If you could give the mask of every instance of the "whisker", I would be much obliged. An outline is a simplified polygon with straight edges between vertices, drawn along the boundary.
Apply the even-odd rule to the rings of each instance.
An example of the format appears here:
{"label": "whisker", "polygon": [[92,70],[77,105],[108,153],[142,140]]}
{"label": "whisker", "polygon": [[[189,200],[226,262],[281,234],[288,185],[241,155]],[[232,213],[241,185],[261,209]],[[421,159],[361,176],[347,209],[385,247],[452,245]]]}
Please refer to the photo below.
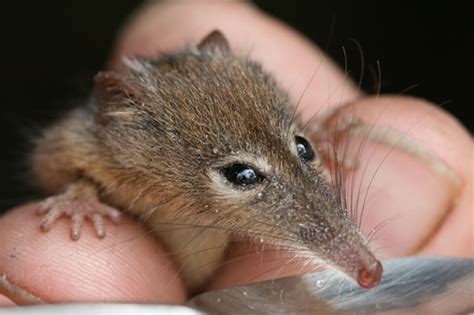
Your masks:
{"label": "whisker", "polygon": [[400,215],[396,215],[392,216],[383,220],[374,226],[367,235],[366,237],[368,241],[368,243],[371,243],[373,240],[373,238],[376,234],[378,232],[390,222],[393,222],[395,219],[400,218]]}
{"label": "whisker", "polygon": [[[305,86],[298,100],[291,116],[290,122],[293,122],[294,119],[301,102],[304,96],[316,75],[321,67],[324,60],[323,58],[317,67],[313,72],[308,82]],[[290,130],[290,128],[288,131],[289,134]],[[288,138],[288,133],[287,136]]]}
{"label": "whisker", "polygon": [[360,58],[361,68],[359,77],[357,85],[357,91],[360,91],[363,82],[365,71],[365,62],[364,53],[362,47],[362,46],[359,41],[358,41],[354,38],[350,38],[349,40],[354,43],[357,47],[359,54]]}

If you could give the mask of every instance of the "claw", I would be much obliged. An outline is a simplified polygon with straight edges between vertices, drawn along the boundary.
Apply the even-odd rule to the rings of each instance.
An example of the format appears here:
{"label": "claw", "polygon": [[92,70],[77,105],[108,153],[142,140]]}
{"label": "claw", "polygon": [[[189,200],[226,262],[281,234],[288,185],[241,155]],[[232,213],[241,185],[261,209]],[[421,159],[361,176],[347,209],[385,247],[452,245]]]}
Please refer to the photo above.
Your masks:
{"label": "claw", "polygon": [[77,240],[79,239],[81,234],[81,230],[84,220],[84,215],[80,212],[76,212],[72,215],[71,220],[71,229],[70,236],[72,240]]}
{"label": "claw", "polygon": [[96,234],[100,239],[103,239],[105,236],[105,231],[103,219],[102,215],[96,212],[94,212],[89,215],[89,219],[93,222]]}

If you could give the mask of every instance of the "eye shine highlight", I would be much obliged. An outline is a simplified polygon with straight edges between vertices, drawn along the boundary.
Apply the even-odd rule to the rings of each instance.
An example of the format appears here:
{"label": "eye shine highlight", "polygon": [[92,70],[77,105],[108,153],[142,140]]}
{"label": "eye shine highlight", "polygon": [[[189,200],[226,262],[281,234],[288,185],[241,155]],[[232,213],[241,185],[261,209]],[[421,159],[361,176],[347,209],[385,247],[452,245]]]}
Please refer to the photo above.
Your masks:
{"label": "eye shine highlight", "polygon": [[240,163],[235,163],[224,167],[221,171],[224,176],[228,181],[242,189],[250,189],[263,180],[263,176],[254,168],[248,165]]}
{"label": "eye shine highlight", "polygon": [[299,158],[305,162],[314,160],[315,157],[314,152],[309,142],[304,138],[300,136],[296,136],[295,138],[296,146],[297,153]]}

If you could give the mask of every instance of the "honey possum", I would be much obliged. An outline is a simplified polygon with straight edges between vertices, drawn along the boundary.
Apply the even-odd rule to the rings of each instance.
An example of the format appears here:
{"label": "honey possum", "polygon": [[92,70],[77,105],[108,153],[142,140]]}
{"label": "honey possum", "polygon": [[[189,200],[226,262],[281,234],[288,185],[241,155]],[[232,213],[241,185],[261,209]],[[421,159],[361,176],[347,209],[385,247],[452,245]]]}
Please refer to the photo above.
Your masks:
{"label": "honey possum", "polygon": [[321,259],[356,280],[361,287],[370,288],[379,284],[382,274],[382,267],[323,174],[324,170],[318,150],[304,133],[287,95],[257,63],[233,52],[222,34],[215,30],[199,44],[156,59],[126,59],[124,70],[99,73],[96,77],[94,94],[88,103],[71,111],[63,118],[45,130],[37,142],[32,158],[32,170],[42,190],[52,195],[40,204],[39,211],[43,216],[42,229],[48,231],[60,216],[71,217],[71,237],[78,240],[84,219],[92,220],[99,238],[105,235],[103,215],[116,220],[121,209],[143,219],[166,247],[181,271],[181,277],[190,290],[195,290],[205,284],[222,262],[231,239],[236,236],[255,238],[269,244],[279,245],[304,254],[305,260]]}

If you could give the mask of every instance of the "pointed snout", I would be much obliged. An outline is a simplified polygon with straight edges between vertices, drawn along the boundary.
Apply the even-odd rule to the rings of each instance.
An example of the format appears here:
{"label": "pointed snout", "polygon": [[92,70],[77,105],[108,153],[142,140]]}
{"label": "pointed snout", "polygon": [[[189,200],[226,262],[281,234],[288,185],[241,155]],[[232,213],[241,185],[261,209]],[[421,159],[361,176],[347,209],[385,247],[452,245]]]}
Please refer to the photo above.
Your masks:
{"label": "pointed snout", "polygon": [[372,252],[364,242],[361,236],[357,235],[359,237],[351,237],[347,239],[340,240],[336,243],[335,250],[337,253],[338,247],[342,254],[337,254],[332,257],[333,264],[356,281],[361,288],[369,289],[377,286],[381,282],[383,273],[383,267],[379,260],[377,260]]}
{"label": "pointed snout", "polygon": [[300,237],[307,242],[312,244],[310,247],[315,254],[341,271],[356,281],[361,288],[372,288],[377,286],[382,280],[383,270],[382,264],[377,260],[361,235],[359,234],[354,226],[346,225],[343,233],[339,228],[338,234],[331,228],[324,230],[304,227],[300,231]]}

